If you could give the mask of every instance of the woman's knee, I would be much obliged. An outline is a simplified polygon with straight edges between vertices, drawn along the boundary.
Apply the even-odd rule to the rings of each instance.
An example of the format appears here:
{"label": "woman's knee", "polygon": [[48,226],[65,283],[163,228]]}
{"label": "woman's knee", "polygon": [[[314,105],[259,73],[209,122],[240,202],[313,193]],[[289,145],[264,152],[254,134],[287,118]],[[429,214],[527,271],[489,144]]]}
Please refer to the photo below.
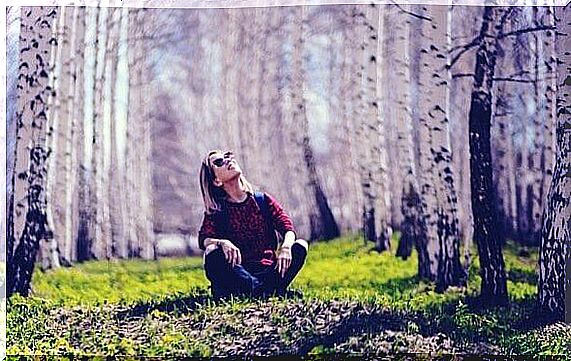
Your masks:
{"label": "woman's knee", "polygon": [[300,258],[304,260],[307,254],[309,246],[307,241],[298,238],[292,246],[291,251],[292,249],[292,256],[295,258]]}
{"label": "woman's knee", "polygon": [[210,245],[205,249],[204,254],[204,264],[205,268],[213,267],[214,266],[218,266],[225,263],[224,262],[225,258],[222,249],[221,249],[215,245]]}
{"label": "woman's knee", "polygon": [[303,247],[307,253],[309,247],[309,243],[306,240],[302,239],[297,239],[294,243],[295,246],[296,244]]}

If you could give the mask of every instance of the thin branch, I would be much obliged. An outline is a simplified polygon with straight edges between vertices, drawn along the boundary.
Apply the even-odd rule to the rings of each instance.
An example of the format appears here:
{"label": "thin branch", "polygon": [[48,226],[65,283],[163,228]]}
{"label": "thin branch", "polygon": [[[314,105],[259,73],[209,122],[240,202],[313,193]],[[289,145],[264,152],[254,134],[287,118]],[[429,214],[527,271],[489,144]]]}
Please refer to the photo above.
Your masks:
{"label": "thin branch", "polygon": [[505,81],[509,82],[526,83],[535,83],[535,80],[520,79],[516,79],[508,78],[496,77],[498,78],[493,78],[493,81]]}
{"label": "thin branch", "polygon": [[392,4],[393,4],[399,9],[403,12],[414,17],[421,19],[422,20],[431,21],[433,20],[429,18],[406,10],[393,0],[390,0]]}
{"label": "thin branch", "polygon": [[472,77],[476,74],[470,73],[456,73],[451,75],[453,79],[458,78],[468,77]]}
{"label": "thin branch", "polygon": [[451,59],[450,63],[446,65],[447,70],[448,69],[451,69],[454,64],[458,61],[461,56],[472,48],[480,43],[479,40],[481,39],[478,39],[478,42],[474,42],[469,46],[467,46],[455,56]]}
{"label": "thin branch", "polygon": [[464,49],[472,47],[479,44],[480,38],[480,36],[478,36],[474,38],[470,43],[462,45],[458,45],[451,48],[450,49],[449,51],[450,53],[460,49]]}
{"label": "thin branch", "polygon": [[552,30],[556,30],[556,26],[547,25],[543,25],[545,26],[540,26],[535,28],[531,28],[519,30],[514,31],[503,34],[497,37],[499,38],[497,39],[502,39],[507,37],[510,36],[518,35],[531,32],[541,31]]}
{"label": "thin branch", "polygon": [[526,75],[530,74],[530,71],[524,70],[521,71],[513,74],[512,74],[506,77],[513,77],[522,75]]}

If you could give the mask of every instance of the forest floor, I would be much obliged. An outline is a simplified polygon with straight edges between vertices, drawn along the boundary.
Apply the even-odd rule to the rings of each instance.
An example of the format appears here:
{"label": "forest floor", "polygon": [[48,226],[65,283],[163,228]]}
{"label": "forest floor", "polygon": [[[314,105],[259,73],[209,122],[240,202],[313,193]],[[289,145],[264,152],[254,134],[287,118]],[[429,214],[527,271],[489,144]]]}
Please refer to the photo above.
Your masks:
{"label": "forest floor", "polygon": [[331,242],[312,244],[305,267],[295,281],[292,288],[303,291],[304,297],[263,300],[234,299],[215,303],[210,297],[200,257],[162,259],[156,262],[133,260],[87,262],[70,268],[34,273],[33,298],[12,297],[8,302],[7,325],[7,355],[35,354],[82,355],[186,356],[345,354],[375,356],[400,354],[407,357],[413,352],[417,356],[455,354],[558,354],[570,356],[571,326],[560,323],[550,323],[539,316],[535,308],[537,251],[521,252],[517,246],[508,244],[504,249],[509,281],[508,285],[511,301],[508,307],[483,309],[477,301],[479,282],[477,257],[470,268],[468,287],[454,288],[444,293],[436,293],[433,285],[416,279],[417,262],[415,253],[406,261],[396,258],[392,252],[375,253],[362,240],[346,237]]}

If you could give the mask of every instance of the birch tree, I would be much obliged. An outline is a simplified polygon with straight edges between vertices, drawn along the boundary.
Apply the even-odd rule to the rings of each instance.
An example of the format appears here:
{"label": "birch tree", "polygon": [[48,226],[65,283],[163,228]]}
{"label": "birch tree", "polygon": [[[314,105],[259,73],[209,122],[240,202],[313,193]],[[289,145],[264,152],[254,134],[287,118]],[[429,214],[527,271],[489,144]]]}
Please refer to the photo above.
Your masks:
{"label": "birch tree", "polygon": [[129,218],[129,242],[131,255],[153,260],[155,256],[155,239],[153,231],[152,186],[150,155],[152,147],[150,136],[150,115],[145,95],[150,88],[150,76],[145,61],[149,41],[144,38],[153,35],[147,33],[145,27],[152,20],[145,9],[129,9],[129,54],[129,95],[127,147],[128,147],[126,160],[127,164],[126,174],[127,192],[132,192],[127,201]]}
{"label": "birch tree", "polygon": [[498,39],[501,32],[506,10],[501,7],[485,7],[476,57],[475,73],[469,116],[471,188],[472,192],[472,209],[474,220],[474,238],[477,244],[480,262],[481,286],[481,301],[492,304],[506,304],[508,300],[505,267],[501,247],[501,242],[498,230],[497,219],[495,215],[490,142],[490,124],[492,104],[492,89],[497,55]]}
{"label": "birch tree", "polygon": [[[541,173],[543,174],[542,194],[547,195],[548,194],[553,173],[553,167],[555,156],[555,138],[553,135],[557,119],[556,98],[557,81],[556,72],[557,61],[556,46],[556,31],[548,30],[545,35],[545,66],[546,70],[545,75],[546,80],[545,95],[546,102],[545,106],[546,118],[543,125],[543,135],[544,139],[542,152],[543,156],[542,169]],[[555,26],[554,9],[553,5],[545,8],[544,13],[544,23],[549,26]]]}
{"label": "birch tree", "polygon": [[14,187],[14,197],[15,203],[13,221],[8,227],[13,227],[12,237],[8,239],[8,249],[13,246],[17,237],[18,242],[8,266],[7,295],[18,293],[26,297],[30,289],[30,283],[40,242],[52,238],[50,226],[47,222],[45,185],[46,173],[46,163],[48,156],[46,140],[47,100],[51,91],[48,87],[49,70],[51,66],[49,62],[52,42],[58,42],[53,36],[53,27],[57,18],[57,9],[53,7],[23,7],[21,20],[20,59],[18,89],[20,93],[16,118],[16,144],[15,171],[17,176]]}
{"label": "birch tree", "polygon": [[105,119],[104,106],[106,101],[105,94],[106,81],[105,77],[106,73],[106,47],[108,36],[107,20],[109,15],[109,8],[103,7],[99,9],[97,20],[96,58],[93,87],[93,142],[92,155],[93,193],[91,194],[92,208],[95,229],[92,248],[93,255],[97,259],[108,259],[111,257],[110,250],[110,242],[111,234],[109,218],[109,202],[108,193],[106,187],[108,174],[106,160],[106,145],[109,139],[108,124]]}
{"label": "birch tree", "polygon": [[355,215],[351,218],[351,224],[360,225],[361,217],[358,211],[364,208],[363,199],[363,193],[360,187],[358,152],[359,145],[354,116],[357,112],[359,103],[357,97],[359,93],[358,88],[359,82],[357,82],[354,74],[358,72],[359,59],[354,56],[354,52],[357,46],[357,32],[351,15],[352,7],[343,9],[345,10],[340,15],[343,29],[342,36],[344,46],[342,46],[341,83],[339,92],[341,120],[339,131],[341,134],[339,142],[339,148],[345,150],[340,152],[339,162],[341,163],[348,174],[344,179],[349,181],[350,194],[353,194],[353,206],[349,211]]}
{"label": "birch tree", "polygon": [[557,49],[558,59],[556,71],[557,79],[557,104],[556,151],[556,158],[551,185],[543,215],[542,235],[539,262],[539,280],[538,284],[539,298],[539,304],[543,310],[554,315],[561,320],[565,317],[565,302],[569,295],[569,242],[571,238],[571,106],[571,57],[568,50],[571,46],[570,34],[571,24],[571,4],[555,9],[555,13],[557,32]]}
{"label": "birch tree", "polygon": [[76,7],[74,11],[74,53],[71,60],[73,65],[70,80],[70,86],[73,90],[72,100],[68,104],[68,113],[71,119],[70,131],[66,149],[66,203],[69,207],[66,211],[66,232],[65,237],[67,246],[64,251],[64,258],[73,261],[77,261],[79,234],[81,218],[80,198],[83,190],[80,184],[81,175],[83,171],[81,164],[83,158],[84,144],[84,79],[83,75],[85,66],[85,37],[86,7]]}
{"label": "birch tree", "polygon": [[123,173],[124,169],[120,163],[122,146],[121,141],[119,119],[117,115],[117,92],[117,69],[119,58],[118,50],[120,37],[121,23],[121,9],[115,8],[109,8],[109,14],[106,26],[108,32],[105,59],[106,64],[105,81],[105,95],[106,101],[104,109],[104,116],[109,134],[108,143],[105,150],[106,172],[109,176],[106,184],[107,197],[110,201],[108,209],[110,226],[110,257],[127,257],[126,242],[124,236],[124,202],[122,189],[124,185],[123,181],[124,177]]}
{"label": "birch tree", "polygon": [[93,160],[94,145],[96,134],[94,130],[94,105],[97,62],[97,51],[99,40],[99,33],[98,28],[100,7],[85,8],[85,37],[83,45],[84,55],[82,85],[83,100],[78,100],[82,117],[77,117],[80,124],[81,134],[78,138],[78,219],[77,250],[76,254],[78,262],[94,258],[93,248],[95,233],[95,225],[96,221],[95,214],[97,210],[93,197],[95,197],[95,176]]}
{"label": "birch tree", "polygon": [[[530,49],[532,65],[533,93],[535,109],[532,124],[533,128],[534,150],[530,155],[531,189],[531,204],[530,235],[531,239],[529,243],[533,245],[539,245],[539,239],[541,231],[541,219],[544,200],[543,187],[543,180],[544,176],[541,165],[543,156],[544,142],[544,131],[543,127],[547,119],[545,104],[546,87],[544,54],[545,52],[543,40],[544,33],[535,32],[530,35]],[[539,15],[537,7],[531,7],[531,27],[538,27],[540,23]]]}
{"label": "birch tree", "polygon": [[46,212],[47,220],[53,231],[54,237],[40,244],[41,269],[56,268],[60,266],[59,260],[58,237],[63,230],[60,214],[63,208],[60,202],[55,201],[61,199],[59,179],[59,172],[55,171],[59,166],[61,155],[60,146],[65,130],[59,130],[66,127],[63,110],[67,101],[66,97],[65,74],[67,68],[69,53],[69,42],[67,38],[66,23],[66,7],[58,7],[58,21],[53,28],[52,36],[59,41],[52,43],[53,48],[50,62],[52,66],[49,79],[49,87],[53,90],[47,100],[47,143],[50,156],[47,161],[46,200]]}
{"label": "birch tree", "polygon": [[392,13],[396,18],[394,22],[396,35],[395,44],[395,63],[397,67],[396,74],[397,79],[396,86],[396,111],[397,143],[399,166],[402,191],[401,189],[400,209],[403,215],[402,223],[400,225],[401,235],[396,255],[405,259],[410,257],[416,238],[424,237],[422,227],[422,213],[421,204],[414,153],[412,114],[410,99],[411,82],[409,65],[410,61],[410,14],[410,5],[402,5],[400,10],[392,6]]}
{"label": "birch tree", "polygon": [[304,173],[308,176],[307,183],[312,194],[313,199],[311,203],[315,205],[316,213],[312,216],[311,231],[311,239],[331,239],[339,236],[340,232],[337,224],[334,218],[326,196],[317,173],[313,149],[310,143],[307,114],[306,111],[306,101],[304,97],[304,88],[305,72],[303,62],[303,55],[305,39],[305,6],[296,8],[293,33],[292,74],[293,72],[292,91],[293,121],[295,129],[299,129],[298,138],[298,145],[303,151],[303,158],[306,169]]}
{"label": "birch tree", "polygon": [[6,193],[7,197],[6,206],[6,224],[2,223],[5,227],[5,234],[3,229],[2,235],[6,234],[5,250],[6,260],[8,264],[12,264],[12,257],[15,245],[14,224],[14,219],[15,215],[14,210],[15,205],[14,190],[16,179],[15,165],[17,141],[17,125],[18,99],[19,95],[18,90],[19,78],[18,80],[20,60],[19,56],[20,48],[21,8],[12,6],[7,8],[6,59],[6,118],[7,122],[6,131]]}
{"label": "birch tree", "polygon": [[[518,228],[517,223],[516,174],[514,135],[514,123],[516,118],[514,108],[518,107],[513,99],[520,93],[514,83],[507,81],[499,81],[494,83],[496,96],[491,127],[491,146],[493,150],[492,157],[494,187],[497,191],[499,225],[504,236],[514,236]],[[504,78],[515,77],[517,60],[512,56],[515,52],[513,39],[508,39],[498,44],[498,58],[497,63],[499,72],[498,76]],[[504,27],[506,31],[511,31],[515,16],[511,16],[506,19]]]}
{"label": "birch tree", "polygon": [[420,131],[420,155],[422,204],[424,211],[426,230],[426,239],[421,239],[424,243],[419,245],[419,276],[437,281],[437,289],[443,291],[449,286],[463,284],[464,273],[459,257],[460,238],[458,229],[457,202],[452,161],[449,127],[449,87],[450,77],[447,56],[449,45],[449,12],[446,6],[430,6],[422,15],[431,20],[424,21],[421,35],[425,38],[424,47],[421,51],[421,64],[420,86],[424,95],[421,100]]}
{"label": "birch tree", "polygon": [[360,50],[359,54],[359,70],[356,74],[359,78],[360,87],[357,97],[358,101],[356,119],[361,119],[355,124],[357,138],[361,139],[357,156],[364,203],[363,216],[363,225],[365,240],[374,241],[376,250],[380,252],[390,248],[390,239],[392,231],[388,223],[390,215],[390,200],[387,196],[386,167],[386,145],[383,130],[383,121],[380,100],[381,95],[379,86],[378,61],[381,50],[379,31],[382,27],[382,14],[377,6],[354,6],[352,15],[354,22],[357,44]]}

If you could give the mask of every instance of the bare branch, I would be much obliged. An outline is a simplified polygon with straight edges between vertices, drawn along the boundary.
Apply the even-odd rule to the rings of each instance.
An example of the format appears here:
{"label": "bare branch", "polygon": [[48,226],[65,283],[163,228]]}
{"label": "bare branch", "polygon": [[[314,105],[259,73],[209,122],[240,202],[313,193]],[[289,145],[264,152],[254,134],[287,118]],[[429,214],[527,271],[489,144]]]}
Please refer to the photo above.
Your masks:
{"label": "bare branch", "polygon": [[466,45],[464,49],[463,49],[455,56],[451,59],[450,63],[446,65],[446,69],[451,69],[453,65],[457,62],[462,55],[474,47],[480,44],[480,38],[476,38],[472,43]]}
{"label": "bare branch", "polygon": [[[482,36],[477,36],[479,37],[474,38],[470,43],[453,47],[450,51],[451,52],[461,49],[452,59],[450,63],[447,67],[449,69],[458,61],[461,56],[472,48],[480,44],[480,43],[483,38]],[[499,35],[496,39],[500,40],[510,36],[514,36],[526,33],[540,31],[555,30],[556,28],[555,26],[544,25],[536,27],[525,29],[518,30]],[[484,35],[484,37],[492,37],[489,35]]]}
{"label": "bare branch", "polygon": [[468,77],[472,77],[476,74],[470,73],[456,73],[451,75],[453,79],[458,78]]}
{"label": "bare branch", "polygon": [[521,79],[505,78],[499,77],[495,77],[497,78],[493,78],[493,81],[504,81],[509,82],[526,83],[535,83],[535,80]]}
{"label": "bare branch", "polygon": [[397,3],[393,0],[391,0],[391,3],[395,5],[398,9],[407,14],[425,21],[431,21],[433,20],[429,18],[412,12],[408,11],[403,8]]}
{"label": "bare branch", "polygon": [[524,29],[518,30],[502,34],[498,37],[498,39],[502,39],[507,37],[509,36],[513,36],[522,34],[527,33],[539,31],[556,30],[555,26],[548,25],[539,26],[539,27]]}

